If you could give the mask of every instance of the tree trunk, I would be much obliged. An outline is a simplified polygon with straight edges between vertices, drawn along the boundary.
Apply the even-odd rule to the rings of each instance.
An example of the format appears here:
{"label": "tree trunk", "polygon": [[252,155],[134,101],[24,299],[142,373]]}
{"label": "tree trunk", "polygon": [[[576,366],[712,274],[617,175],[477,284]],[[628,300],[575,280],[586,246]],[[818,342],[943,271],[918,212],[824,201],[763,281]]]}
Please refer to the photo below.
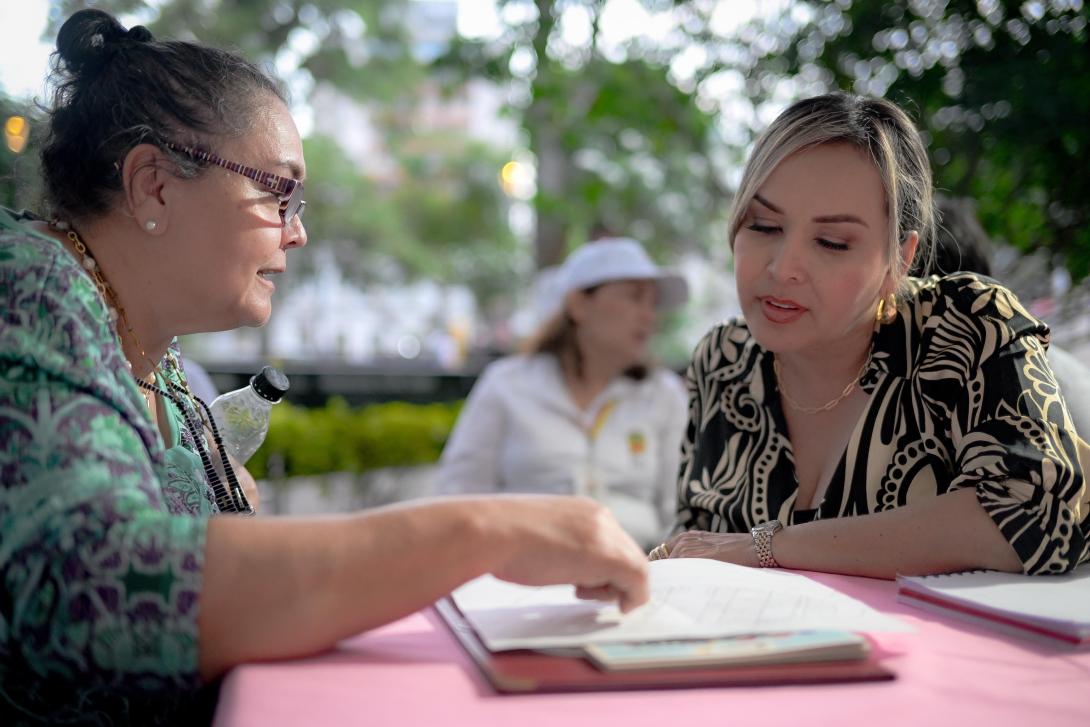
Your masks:
{"label": "tree trunk", "polygon": [[535,241],[535,261],[538,269],[558,264],[564,258],[567,224],[557,202],[563,198],[570,175],[570,161],[563,146],[561,125],[556,120],[556,110],[552,108],[549,95],[538,92],[540,81],[549,77],[549,66],[553,63],[545,49],[555,23],[552,0],[536,0],[539,17],[533,44],[536,56],[536,73],[531,87],[532,99],[525,115],[526,128],[529,133],[530,146],[536,160],[537,174],[537,192],[534,202],[536,218]]}
{"label": "tree trunk", "polygon": [[529,125],[532,149],[537,161],[537,197],[535,201],[536,220],[535,241],[535,260],[538,269],[559,264],[565,256],[567,223],[558,204],[563,197],[569,177],[569,160],[562,146],[559,129],[546,123]]}

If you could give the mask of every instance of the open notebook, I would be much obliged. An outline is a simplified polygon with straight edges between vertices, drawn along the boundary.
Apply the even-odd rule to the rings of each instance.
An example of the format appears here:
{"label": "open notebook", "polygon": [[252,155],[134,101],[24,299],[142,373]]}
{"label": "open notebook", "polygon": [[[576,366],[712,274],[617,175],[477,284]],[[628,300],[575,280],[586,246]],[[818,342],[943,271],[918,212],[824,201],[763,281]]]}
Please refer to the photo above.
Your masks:
{"label": "open notebook", "polygon": [[571,586],[528,587],[506,583],[485,575],[454,590],[453,600],[489,650],[579,648],[594,644],[719,638],[732,636],[822,630],[869,632],[910,630],[904,623],[802,575],[774,569],[749,568],[707,559],[664,559],[650,563],[651,601],[623,617],[615,605],[577,599]]}
{"label": "open notebook", "polygon": [[1031,576],[985,571],[916,577],[898,576],[898,599],[902,602],[929,610],[982,624],[1011,634],[1080,647],[1090,646],[1090,566],[1085,565],[1066,575]]}

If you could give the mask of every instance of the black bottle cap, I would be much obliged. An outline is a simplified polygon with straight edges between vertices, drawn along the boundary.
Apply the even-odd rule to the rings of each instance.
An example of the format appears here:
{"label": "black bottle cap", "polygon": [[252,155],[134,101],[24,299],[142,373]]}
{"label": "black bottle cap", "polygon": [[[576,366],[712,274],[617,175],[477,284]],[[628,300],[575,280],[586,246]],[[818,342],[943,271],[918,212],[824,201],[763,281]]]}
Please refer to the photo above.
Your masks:
{"label": "black bottle cap", "polygon": [[287,376],[279,370],[270,366],[266,366],[251,378],[250,383],[253,389],[263,398],[273,403],[279,402],[291,386]]}

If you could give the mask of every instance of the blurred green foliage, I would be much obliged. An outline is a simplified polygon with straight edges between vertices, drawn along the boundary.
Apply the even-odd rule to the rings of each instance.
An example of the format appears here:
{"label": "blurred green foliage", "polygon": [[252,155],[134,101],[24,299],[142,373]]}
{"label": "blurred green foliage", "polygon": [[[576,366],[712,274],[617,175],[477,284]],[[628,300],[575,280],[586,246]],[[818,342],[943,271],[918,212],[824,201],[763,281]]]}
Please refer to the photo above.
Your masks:
{"label": "blurred green foliage", "polygon": [[[391,282],[390,261],[395,261],[401,275],[424,276],[447,284],[466,284],[483,304],[510,290],[509,282],[517,265],[517,241],[506,220],[506,202],[496,181],[496,172],[509,157],[495,150],[460,139],[448,140],[431,138],[400,150],[398,160],[401,173],[397,185],[382,184],[372,179],[346,157],[334,138],[316,135],[303,140],[308,169],[307,230],[312,240],[320,240],[324,248],[332,250],[340,269],[348,278],[361,282]],[[299,265],[303,270],[314,260],[314,256],[300,256]]]}
{"label": "blurred green foliage", "polygon": [[334,472],[363,472],[377,468],[426,464],[437,461],[462,406],[462,402],[420,405],[394,402],[351,408],[341,399],[333,398],[322,408],[307,409],[284,402],[273,408],[268,436],[262,446],[247,463],[247,468],[257,478],[316,475]]}
{"label": "blurred green foliage", "polygon": [[[723,148],[713,111],[699,103],[695,86],[678,81],[670,66],[686,48],[685,43],[652,45],[637,37],[620,48],[603,46],[599,25],[607,1],[498,0],[502,28],[498,37],[479,40],[457,39],[433,69],[454,88],[468,79],[481,78],[512,88],[510,111],[521,123],[537,167],[535,243],[535,261],[539,268],[560,263],[569,250],[601,231],[641,238],[660,258],[722,242],[721,226],[729,196],[713,157]],[[697,0],[639,0],[650,14],[671,9],[686,20],[672,35],[695,38],[707,30],[710,6]],[[590,32],[586,42],[572,45],[561,20],[565,13],[576,9]]]}
{"label": "blurred green foliage", "polygon": [[196,40],[205,44],[236,50],[253,61],[275,67],[277,56],[283,54],[288,66],[297,66],[317,80],[327,80],[357,100],[395,100],[422,78],[421,66],[412,62],[403,15],[406,0],[172,0],[51,0],[49,36],[54,37],[61,24],[74,12],[90,5],[144,24],[158,36],[183,40]]}

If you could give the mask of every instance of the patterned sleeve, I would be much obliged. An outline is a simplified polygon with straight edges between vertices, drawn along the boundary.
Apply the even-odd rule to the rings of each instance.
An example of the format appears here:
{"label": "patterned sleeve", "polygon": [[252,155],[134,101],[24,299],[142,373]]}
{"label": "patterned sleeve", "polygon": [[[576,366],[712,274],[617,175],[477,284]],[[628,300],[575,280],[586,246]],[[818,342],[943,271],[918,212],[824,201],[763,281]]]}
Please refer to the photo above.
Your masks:
{"label": "patterned sleeve", "polygon": [[1067,572],[1090,556],[1090,514],[1087,510],[1085,477],[1078,459],[1079,442],[1046,357],[1048,329],[1033,318],[1007,289],[976,277],[959,276],[944,283],[934,312],[941,312],[937,325],[929,325],[933,342],[923,350],[919,371],[926,406],[947,408],[957,474],[950,487],[975,487],[980,503],[1013,547],[1028,574]]}
{"label": "patterned sleeve", "polygon": [[[197,685],[197,612],[207,520],[167,513],[146,443],[111,393],[116,354],[93,287],[82,274],[59,274],[36,259],[14,260],[9,256],[0,262],[0,488],[0,700],[9,708],[59,721],[63,715],[87,718],[91,704],[129,705],[131,699],[189,690]],[[95,375],[84,378],[78,372],[90,370]]]}

